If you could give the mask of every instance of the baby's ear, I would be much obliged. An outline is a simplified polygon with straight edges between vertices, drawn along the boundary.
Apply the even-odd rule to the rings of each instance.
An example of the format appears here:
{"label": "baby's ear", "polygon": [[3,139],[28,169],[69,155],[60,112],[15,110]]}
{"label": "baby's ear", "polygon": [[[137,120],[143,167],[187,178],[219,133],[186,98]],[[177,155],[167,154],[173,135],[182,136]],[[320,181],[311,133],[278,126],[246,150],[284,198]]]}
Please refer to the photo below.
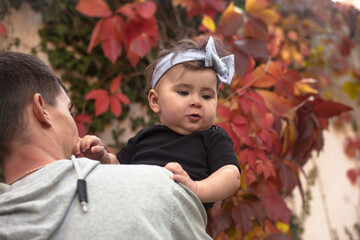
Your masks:
{"label": "baby's ear", "polygon": [[156,89],[151,89],[148,94],[148,100],[150,107],[155,113],[159,113],[160,112],[158,93],[154,90]]}

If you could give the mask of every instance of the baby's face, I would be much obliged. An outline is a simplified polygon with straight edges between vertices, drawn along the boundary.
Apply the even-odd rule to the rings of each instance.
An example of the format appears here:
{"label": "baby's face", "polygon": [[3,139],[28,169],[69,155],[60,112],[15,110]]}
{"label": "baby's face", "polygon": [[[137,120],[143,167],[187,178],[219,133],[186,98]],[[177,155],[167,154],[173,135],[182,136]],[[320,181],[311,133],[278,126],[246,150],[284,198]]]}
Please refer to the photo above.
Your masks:
{"label": "baby's face", "polygon": [[197,131],[202,131],[207,130],[213,125],[216,113],[217,103],[217,77],[215,72],[213,69],[209,68],[202,70],[190,70],[181,65],[177,65],[170,69],[160,80],[155,89],[159,96],[159,111],[161,123],[178,133],[183,135],[187,135]]}

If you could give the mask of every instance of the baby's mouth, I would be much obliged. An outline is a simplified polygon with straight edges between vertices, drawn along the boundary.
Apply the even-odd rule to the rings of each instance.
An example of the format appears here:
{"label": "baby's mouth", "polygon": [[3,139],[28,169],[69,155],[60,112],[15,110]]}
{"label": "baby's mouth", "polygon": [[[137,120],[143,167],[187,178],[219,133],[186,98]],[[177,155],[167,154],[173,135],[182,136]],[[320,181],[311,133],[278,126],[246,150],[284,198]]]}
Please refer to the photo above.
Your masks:
{"label": "baby's mouth", "polygon": [[201,116],[197,114],[192,114],[188,115],[189,119],[192,120],[196,121],[201,119]]}

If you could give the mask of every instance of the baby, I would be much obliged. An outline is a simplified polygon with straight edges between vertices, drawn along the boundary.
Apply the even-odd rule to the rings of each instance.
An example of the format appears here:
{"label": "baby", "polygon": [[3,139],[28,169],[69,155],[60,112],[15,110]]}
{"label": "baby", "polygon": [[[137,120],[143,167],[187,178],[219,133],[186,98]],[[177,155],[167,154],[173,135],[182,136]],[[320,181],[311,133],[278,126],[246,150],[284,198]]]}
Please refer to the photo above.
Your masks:
{"label": "baby", "polygon": [[[217,94],[220,82],[230,84],[234,73],[234,55],[219,58],[216,50],[214,40],[211,36],[205,46],[199,46],[193,41],[188,39],[176,43],[172,48],[161,51],[158,57],[145,71],[150,89],[148,93],[148,101],[151,109],[160,116],[160,124],[140,130],[138,134],[132,138],[128,142],[116,155],[108,153],[104,148],[102,141],[95,136],[84,136],[76,146],[76,154],[82,153],[87,157],[106,163],[135,164],[149,164],[163,166],[174,173],[171,178],[185,185],[197,195],[207,209],[211,207],[213,202],[222,200],[234,194],[240,186],[240,168],[237,157],[234,151],[232,141],[224,129],[214,125],[217,105]],[[225,53],[220,41],[216,41],[217,47]]]}

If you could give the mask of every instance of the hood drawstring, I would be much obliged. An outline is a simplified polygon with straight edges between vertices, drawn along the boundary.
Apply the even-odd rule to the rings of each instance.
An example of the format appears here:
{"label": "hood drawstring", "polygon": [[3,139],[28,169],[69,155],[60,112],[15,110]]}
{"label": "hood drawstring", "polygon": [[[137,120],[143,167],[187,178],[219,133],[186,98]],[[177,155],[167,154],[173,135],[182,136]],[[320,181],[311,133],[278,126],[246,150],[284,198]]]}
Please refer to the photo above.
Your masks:
{"label": "hood drawstring", "polygon": [[88,204],[87,191],[86,182],[81,172],[79,164],[77,158],[73,155],[72,154],[71,158],[77,174],[78,176],[77,189],[79,200],[80,203],[83,211],[84,212],[86,213],[88,210]]}

